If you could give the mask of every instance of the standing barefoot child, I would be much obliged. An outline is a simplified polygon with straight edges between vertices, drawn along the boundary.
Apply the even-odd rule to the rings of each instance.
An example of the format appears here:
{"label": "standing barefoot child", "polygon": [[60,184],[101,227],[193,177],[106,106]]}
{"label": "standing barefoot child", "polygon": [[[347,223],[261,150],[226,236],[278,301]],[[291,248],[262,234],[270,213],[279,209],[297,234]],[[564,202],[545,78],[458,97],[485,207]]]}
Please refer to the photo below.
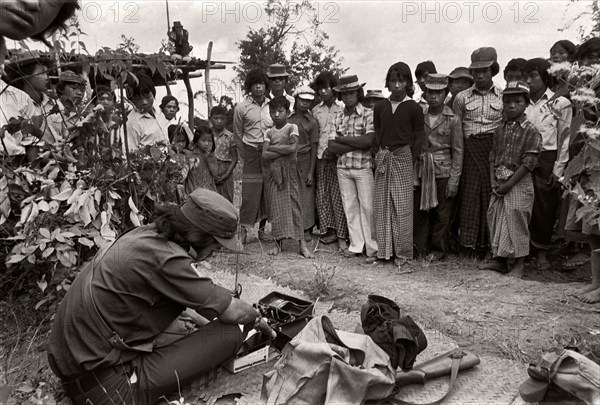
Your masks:
{"label": "standing barefoot child", "polygon": [[298,171],[296,159],[298,146],[298,126],[287,122],[290,103],[286,97],[279,96],[272,99],[269,103],[269,108],[274,127],[266,132],[263,147],[262,158],[270,161],[270,169],[266,184],[266,190],[272,225],[272,235],[276,242],[274,247],[268,253],[276,256],[280,251],[280,243],[282,239],[294,239],[299,242],[300,252],[306,259],[315,257],[307,248],[304,236],[300,190],[300,177]]}
{"label": "standing barefoot child", "polygon": [[210,120],[212,127],[213,140],[215,148],[214,152],[216,163],[216,174],[214,179],[216,187],[218,193],[232,202],[234,197],[234,183],[233,172],[238,162],[237,143],[232,133],[225,128],[227,110],[221,106],[214,106],[210,112]]}
{"label": "standing barefoot child", "polygon": [[492,196],[487,214],[490,231],[490,241],[494,259],[485,265],[485,269],[502,270],[503,259],[514,259],[514,264],[508,266],[509,276],[522,278],[524,269],[524,259],[529,253],[529,224],[533,207],[534,195],[532,172],[537,166],[542,144],[541,135],[532,123],[527,120],[524,113],[529,101],[529,86],[523,81],[508,83],[506,88],[502,93],[505,118],[493,134],[493,146],[490,156],[490,179],[492,187]]}

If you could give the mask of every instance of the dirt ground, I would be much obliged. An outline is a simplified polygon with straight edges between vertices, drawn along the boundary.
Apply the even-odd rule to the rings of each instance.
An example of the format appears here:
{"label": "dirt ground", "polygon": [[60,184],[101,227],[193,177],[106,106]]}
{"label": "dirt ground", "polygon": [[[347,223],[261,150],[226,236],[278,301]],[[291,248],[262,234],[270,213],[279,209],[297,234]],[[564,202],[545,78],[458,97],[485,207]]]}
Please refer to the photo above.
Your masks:
{"label": "dirt ground", "polygon": [[[565,258],[554,254],[550,258],[553,268],[547,271],[538,270],[529,262],[523,280],[513,279],[494,272],[477,270],[478,261],[472,258],[453,256],[442,262],[423,260],[398,268],[392,265],[379,263],[368,264],[360,257],[348,259],[338,255],[334,245],[321,245],[315,238],[310,245],[318,256],[313,260],[302,258],[295,253],[296,246],[284,246],[284,252],[274,258],[265,253],[268,247],[252,237],[247,247],[247,255],[218,254],[209,259],[213,265],[235,271],[236,264],[240,272],[254,274],[301,291],[311,298],[332,302],[335,308],[357,311],[369,294],[379,294],[395,300],[403,310],[428,329],[435,329],[451,337],[459,344],[481,355],[493,355],[526,363],[543,351],[556,347],[575,346],[595,361],[600,363],[600,304],[586,305],[571,295],[590,281],[589,263],[569,273],[559,271]],[[0,301],[0,342],[0,403],[44,404],[69,403],[63,396],[58,381],[52,374],[46,361],[45,346],[57,303],[35,310],[40,298],[32,294],[9,302]]]}

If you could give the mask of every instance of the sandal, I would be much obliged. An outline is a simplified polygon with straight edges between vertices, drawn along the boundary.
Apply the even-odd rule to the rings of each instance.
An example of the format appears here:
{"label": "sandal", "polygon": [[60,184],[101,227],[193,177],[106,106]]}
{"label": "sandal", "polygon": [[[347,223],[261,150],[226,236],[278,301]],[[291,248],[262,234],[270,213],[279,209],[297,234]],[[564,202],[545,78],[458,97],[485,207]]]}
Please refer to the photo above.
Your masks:
{"label": "sandal", "polygon": [[357,256],[357,254],[352,252],[350,252],[348,248],[343,248],[339,250],[340,254],[341,254],[347,258],[353,258]]}

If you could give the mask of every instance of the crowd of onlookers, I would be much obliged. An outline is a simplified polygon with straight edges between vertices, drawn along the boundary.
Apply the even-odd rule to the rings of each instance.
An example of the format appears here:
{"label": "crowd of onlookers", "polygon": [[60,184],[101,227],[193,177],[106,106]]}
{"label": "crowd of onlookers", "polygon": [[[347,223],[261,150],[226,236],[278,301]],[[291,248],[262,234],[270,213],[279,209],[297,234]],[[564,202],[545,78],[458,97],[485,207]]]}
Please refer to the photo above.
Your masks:
{"label": "crowd of onlookers", "polygon": [[[492,79],[501,72],[495,48],[485,47],[473,51],[470,65],[456,67],[449,75],[438,73],[432,60],[418,64],[414,72],[402,61],[389,67],[384,83],[391,96],[385,97],[382,90],[364,90],[364,86],[354,74],[338,78],[330,72],[320,72],[309,86],[300,86],[288,95],[289,75],[284,65],[272,64],[266,72],[256,68],[247,74],[243,85],[247,97],[231,110],[221,104],[211,109],[208,121],[198,121],[192,130],[176,118],[180,102],[168,94],[155,109],[156,90],[152,78],[141,72],[127,80],[126,94],[130,107],[121,126],[117,118],[110,138],[129,154],[149,145],[168,145],[184,159],[183,180],[177,189],[181,199],[199,187],[215,190],[233,202],[234,194],[234,170],[239,160],[243,163],[240,215],[242,241],[246,243],[249,230],[259,223],[258,238],[275,241],[268,253],[279,254],[281,239],[297,239],[303,256],[313,257],[306,244],[317,232],[323,244],[337,243],[339,252],[348,257],[365,254],[367,261],[389,260],[399,265],[418,256],[443,260],[450,251],[464,247],[486,259],[481,267],[523,277],[524,261],[533,245],[537,267],[550,268],[547,253],[555,238],[567,238],[575,231],[584,231],[596,250],[598,229],[576,221],[577,200],[563,199],[559,179],[582,143],[571,136],[572,106],[568,96],[554,95],[559,83],[549,72],[553,63],[576,62],[580,65],[599,64],[600,39],[594,38],[577,47],[567,39],[552,45],[549,58],[513,59],[502,69],[507,88],[501,89]],[[23,131],[5,131],[0,154],[23,156],[24,161],[33,160],[40,149],[75,141],[68,133],[89,109],[115,111],[116,96],[109,87],[95,86],[91,97],[86,97],[87,77],[69,70],[60,72],[54,98],[49,96],[49,59],[31,57],[6,64],[1,90],[0,125],[9,129],[15,116],[28,119],[35,125],[37,137]],[[574,267],[590,259],[584,247],[565,264]],[[271,224],[270,235],[264,231],[267,219]],[[415,83],[420,88],[420,97],[415,97]]]}

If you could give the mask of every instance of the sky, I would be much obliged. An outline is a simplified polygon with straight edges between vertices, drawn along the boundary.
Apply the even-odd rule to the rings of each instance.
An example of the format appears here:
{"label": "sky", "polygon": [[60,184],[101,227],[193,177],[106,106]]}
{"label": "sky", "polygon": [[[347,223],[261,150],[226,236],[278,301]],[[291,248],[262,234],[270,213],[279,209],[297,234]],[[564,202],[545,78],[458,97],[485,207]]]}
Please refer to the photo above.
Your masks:
{"label": "sky", "polygon": [[[496,48],[501,71],[511,58],[548,57],[549,49],[556,40],[569,39],[577,44],[579,37],[576,27],[560,33],[559,29],[589,8],[589,2],[544,1],[313,1],[323,23],[321,27],[330,37],[328,43],[338,49],[349,74],[356,74],[361,82],[367,82],[366,89],[383,89],[385,75],[389,66],[399,60],[407,63],[413,72],[418,62],[429,60],[434,62],[439,73],[448,73],[457,66],[469,66],[472,51],[485,45]],[[213,41],[212,60],[237,62],[238,55],[237,41],[245,37],[250,27],[256,29],[264,26],[268,18],[263,9],[266,0],[254,1],[214,1],[168,0],[169,22],[180,21],[189,32],[190,43],[194,48],[192,56],[205,59],[208,42]],[[89,35],[83,39],[91,53],[103,46],[114,48],[121,40],[121,34],[134,38],[140,46],[140,52],[151,53],[157,51],[167,32],[166,0],[121,1],[103,0],[84,0],[78,15],[82,30]],[[232,65],[227,65],[227,69],[210,72],[214,83],[210,86],[217,95],[228,94],[238,101],[243,96],[238,88],[233,93],[220,83],[230,83],[235,76]],[[178,83],[173,94],[183,100],[187,99],[183,83]],[[194,91],[204,90],[204,79],[192,80]],[[501,73],[493,79],[500,85],[504,84]],[[158,88],[158,99],[167,92],[164,88]]]}

